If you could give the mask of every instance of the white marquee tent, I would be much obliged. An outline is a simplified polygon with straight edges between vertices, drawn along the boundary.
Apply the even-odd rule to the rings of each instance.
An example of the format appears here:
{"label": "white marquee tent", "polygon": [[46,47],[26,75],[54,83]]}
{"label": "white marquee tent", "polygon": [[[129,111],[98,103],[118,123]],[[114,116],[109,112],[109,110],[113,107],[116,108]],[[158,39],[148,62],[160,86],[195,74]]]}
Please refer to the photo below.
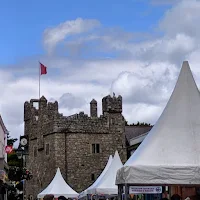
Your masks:
{"label": "white marquee tent", "polygon": [[80,193],[79,198],[81,198],[87,195],[88,194],[88,190],[93,189],[91,188],[95,188],[95,187],[100,181],[110,166],[113,160],[113,159],[112,155],[110,155],[107,163],[104,169],[100,175],[92,185],[88,188],[82,192]]}
{"label": "white marquee tent", "polygon": [[184,60],[180,74],[173,92],[160,118],[139,147],[120,170],[117,172],[116,184],[124,184],[126,183],[134,185],[154,185],[158,184],[163,185],[165,184],[188,185],[200,184],[200,94],[193,77],[188,62]]}
{"label": "white marquee tent", "polygon": [[65,196],[67,198],[76,198],[78,197],[78,193],[73,190],[65,181],[63,178],[59,168],[58,167],[56,174],[54,178],[51,182],[47,187],[47,188],[43,190],[39,195],[38,193],[38,198],[42,198],[47,194],[53,194],[57,199],[60,196]]}
{"label": "white marquee tent", "polygon": [[116,174],[118,169],[120,169],[123,165],[119,156],[118,151],[116,151],[112,162],[108,169],[101,179],[95,186],[95,187],[88,189],[88,194],[92,194],[107,195],[117,194],[118,193],[118,189],[116,185],[115,184]]}

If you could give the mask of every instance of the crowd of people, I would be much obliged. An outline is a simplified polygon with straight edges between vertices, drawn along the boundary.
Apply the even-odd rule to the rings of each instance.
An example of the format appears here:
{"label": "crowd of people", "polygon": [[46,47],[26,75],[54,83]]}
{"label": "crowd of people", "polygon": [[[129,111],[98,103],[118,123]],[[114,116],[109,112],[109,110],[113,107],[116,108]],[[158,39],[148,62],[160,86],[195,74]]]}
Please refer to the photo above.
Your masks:
{"label": "crowd of people", "polygon": [[[46,196],[42,199],[45,200],[54,200],[55,199],[54,195],[50,194],[48,195],[44,195]],[[171,198],[171,200],[181,200],[181,196],[177,195],[179,194],[174,194]],[[56,199],[61,200],[66,200],[68,199],[63,196],[61,196]],[[188,197],[184,200],[193,200],[193,197],[192,199]],[[162,200],[169,200],[166,198],[162,198]],[[197,199],[199,200],[199,198],[194,198],[194,200],[198,200]]]}
{"label": "crowd of people", "polygon": [[[50,195],[45,195],[43,199],[44,200],[54,200],[54,195],[48,194]],[[68,199],[63,196],[61,196],[56,199],[61,200],[66,200]]]}
{"label": "crowd of people", "polygon": [[[190,197],[185,198],[187,199],[182,199],[180,195],[176,194],[174,194],[171,198],[171,200],[200,200],[200,196],[198,195],[197,195]],[[164,198],[161,200],[170,200],[168,198]]]}

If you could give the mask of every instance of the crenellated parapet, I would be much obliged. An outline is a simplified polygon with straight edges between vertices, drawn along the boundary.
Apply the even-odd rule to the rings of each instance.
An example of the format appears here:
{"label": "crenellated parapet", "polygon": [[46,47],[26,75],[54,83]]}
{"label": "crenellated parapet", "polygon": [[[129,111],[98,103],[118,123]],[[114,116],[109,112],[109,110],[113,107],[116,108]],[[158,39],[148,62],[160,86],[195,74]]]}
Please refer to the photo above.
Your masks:
{"label": "crenellated parapet", "polygon": [[62,132],[85,133],[107,133],[108,131],[109,126],[108,125],[108,121],[107,117],[101,116],[96,118],[90,117],[86,114],[83,113],[85,112],[79,112],[81,113],[70,116],[66,117],[61,115],[56,119],[58,120],[54,120],[54,132]]}
{"label": "crenellated parapet", "polygon": [[122,96],[120,95],[117,97],[116,98],[114,94],[112,98],[110,95],[107,96],[102,99],[102,111],[103,115],[107,113],[122,113]]}
{"label": "crenellated parapet", "polygon": [[41,135],[45,135],[57,132],[62,132],[64,131],[81,133],[104,133],[108,132],[109,127],[113,124],[114,120],[109,115],[113,113],[117,113],[122,114],[122,97],[120,96],[117,97],[108,95],[102,99],[102,114],[98,118],[97,102],[94,98],[90,103],[90,116],[89,116],[83,112],[69,116],[63,116],[63,114],[60,114],[58,110],[59,106],[57,101],[53,102],[48,102],[46,98],[43,96],[39,99],[31,99],[30,102],[25,102],[24,105],[25,134],[29,134],[31,139],[37,138]]}
{"label": "crenellated parapet", "polygon": [[45,114],[46,115],[50,116],[53,115],[58,114],[58,103],[56,100],[53,104],[53,102],[47,102],[46,98],[43,96],[39,99],[41,100],[35,99],[31,99],[29,103],[27,100],[24,104],[24,121],[31,120],[37,116],[40,117]]}
{"label": "crenellated parapet", "polygon": [[29,135],[31,140],[38,137],[38,135],[43,135],[49,133],[50,130],[53,131],[53,123],[52,123],[54,119],[58,114],[58,103],[57,101],[53,102],[47,102],[47,100],[43,95],[39,100],[37,99],[31,99],[29,103],[27,100],[24,104],[24,114],[25,130],[25,134]]}

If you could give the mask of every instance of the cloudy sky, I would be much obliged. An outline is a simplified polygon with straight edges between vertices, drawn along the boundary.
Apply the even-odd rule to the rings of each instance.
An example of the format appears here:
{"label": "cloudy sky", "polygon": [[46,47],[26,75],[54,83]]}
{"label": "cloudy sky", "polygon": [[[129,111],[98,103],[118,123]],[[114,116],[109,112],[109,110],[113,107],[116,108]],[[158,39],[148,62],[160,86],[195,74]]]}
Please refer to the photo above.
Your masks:
{"label": "cloudy sky", "polygon": [[200,0],[109,0],[94,1],[90,0],[61,0],[57,1],[37,0],[31,2],[26,0],[16,1],[1,1],[0,11],[1,15],[0,22],[1,26],[0,49],[0,87],[1,91],[0,106],[0,113],[11,135],[17,137],[23,134],[23,103],[32,98],[38,98],[38,59],[47,66],[48,74],[41,77],[41,94],[51,101],[58,100],[60,112],[66,115],[70,115],[82,111],[89,114],[89,102],[94,98],[98,101],[99,115],[101,114],[101,98],[114,92],[123,96],[123,114],[129,123],[143,121],[154,124],[160,115],[170,96],[177,78],[183,60],[188,60],[198,85],[200,84],[200,69],[198,65],[200,58],[200,29],[199,25],[200,17]]}

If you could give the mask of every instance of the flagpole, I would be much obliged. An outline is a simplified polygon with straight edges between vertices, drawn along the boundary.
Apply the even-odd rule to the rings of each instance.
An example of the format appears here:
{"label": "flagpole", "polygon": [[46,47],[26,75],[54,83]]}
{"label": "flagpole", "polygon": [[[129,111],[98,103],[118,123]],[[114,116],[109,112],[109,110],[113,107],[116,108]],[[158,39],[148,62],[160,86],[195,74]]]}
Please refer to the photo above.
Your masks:
{"label": "flagpole", "polygon": [[40,99],[40,70],[41,66],[40,65],[40,61],[39,64],[39,101]]}

